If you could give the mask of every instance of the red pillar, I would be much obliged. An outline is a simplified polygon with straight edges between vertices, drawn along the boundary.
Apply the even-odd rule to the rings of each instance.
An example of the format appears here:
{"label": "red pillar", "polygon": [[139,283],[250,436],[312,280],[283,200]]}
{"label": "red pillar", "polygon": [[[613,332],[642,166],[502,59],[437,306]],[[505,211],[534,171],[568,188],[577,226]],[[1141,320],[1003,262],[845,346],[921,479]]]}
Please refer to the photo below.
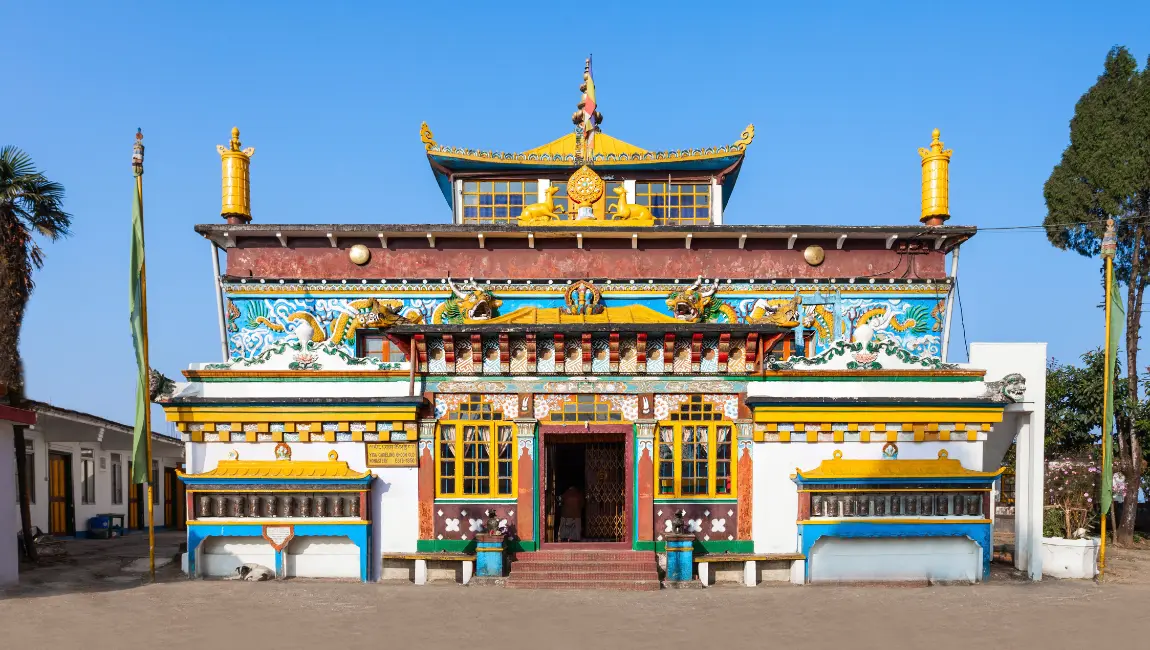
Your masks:
{"label": "red pillar", "polygon": [[[435,421],[421,422],[421,436],[419,442],[418,492],[419,540],[430,540],[434,538],[434,521],[433,514],[435,491],[434,431]],[[430,432],[430,436],[425,437],[424,431]]]}
{"label": "red pillar", "polygon": [[753,445],[750,440],[738,439],[739,454],[737,474],[738,485],[737,489],[738,499],[737,517],[738,517],[737,540],[753,540],[753,462],[752,457]]}
{"label": "red pillar", "polygon": [[533,457],[536,420],[532,419],[515,420],[518,430],[517,440],[518,466],[517,523],[517,535],[521,541],[534,541],[533,516],[535,503],[534,482],[535,463]]}
{"label": "red pillar", "polygon": [[639,542],[647,542],[654,541],[653,473],[654,469],[653,450],[655,422],[638,423],[638,452],[636,477],[638,498],[636,505],[637,532],[636,537]]}

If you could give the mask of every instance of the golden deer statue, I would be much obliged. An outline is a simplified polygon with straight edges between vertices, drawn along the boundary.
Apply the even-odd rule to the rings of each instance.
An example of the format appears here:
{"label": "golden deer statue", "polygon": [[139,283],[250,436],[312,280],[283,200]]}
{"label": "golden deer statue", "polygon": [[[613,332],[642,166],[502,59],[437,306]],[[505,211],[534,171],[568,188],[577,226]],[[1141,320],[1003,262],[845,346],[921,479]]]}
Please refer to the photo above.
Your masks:
{"label": "golden deer statue", "polygon": [[542,202],[525,205],[518,219],[519,225],[544,225],[551,221],[559,220],[559,214],[565,213],[562,208],[557,209],[553,198],[560,188],[553,185],[546,189],[546,199]]}
{"label": "golden deer statue", "polygon": [[612,190],[618,197],[618,202],[608,207],[608,214],[614,214],[614,221],[626,221],[629,225],[644,226],[654,226],[654,219],[648,206],[627,203],[627,190],[622,186],[617,186]]}

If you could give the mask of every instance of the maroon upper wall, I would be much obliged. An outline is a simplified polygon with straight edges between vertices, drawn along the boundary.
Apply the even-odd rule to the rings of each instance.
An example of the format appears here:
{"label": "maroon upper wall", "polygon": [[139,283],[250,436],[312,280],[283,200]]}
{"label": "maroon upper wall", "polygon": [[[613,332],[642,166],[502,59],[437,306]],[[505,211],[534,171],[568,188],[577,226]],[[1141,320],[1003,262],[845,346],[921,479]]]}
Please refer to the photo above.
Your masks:
{"label": "maroon upper wall", "polygon": [[[607,278],[622,279],[718,277],[767,279],[881,277],[928,279],[945,279],[945,248],[911,255],[887,248],[883,239],[848,239],[842,250],[836,249],[836,240],[800,237],[790,250],[785,239],[748,240],[740,250],[737,239],[695,239],[688,250],[683,239],[644,239],[635,250],[628,239],[585,239],[581,250],[574,239],[535,239],[535,248],[529,248],[525,239],[486,239],[483,249],[476,238],[438,238],[433,249],[425,237],[389,237],[386,251],[378,239],[340,237],[334,249],[326,238],[294,238],[286,248],[273,238],[239,237],[227,251],[226,276],[277,279],[379,279],[422,278],[557,279]],[[371,260],[361,267],[349,261],[348,248],[361,243],[371,250]],[[804,261],[803,250],[814,243],[823,247],[826,259],[820,266],[811,266]]]}

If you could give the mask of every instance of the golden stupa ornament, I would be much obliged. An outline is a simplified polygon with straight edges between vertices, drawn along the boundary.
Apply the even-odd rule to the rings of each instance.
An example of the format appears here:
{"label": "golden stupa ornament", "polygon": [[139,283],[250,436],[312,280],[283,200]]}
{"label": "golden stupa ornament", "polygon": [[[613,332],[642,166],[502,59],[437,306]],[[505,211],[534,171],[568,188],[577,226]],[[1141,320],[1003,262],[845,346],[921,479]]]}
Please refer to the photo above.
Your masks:
{"label": "golden stupa ornament", "polygon": [[254,146],[243,149],[239,138],[240,132],[238,127],[233,127],[229,146],[217,145],[217,149],[221,157],[222,167],[222,204],[221,215],[228,223],[239,224],[251,222],[250,187],[250,159],[255,151]]}
{"label": "golden stupa ornament", "polygon": [[929,148],[919,148],[919,154],[922,158],[922,209],[920,219],[926,226],[941,226],[949,217],[949,164],[953,150],[944,149],[944,144],[940,140],[940,130],[935,128],[932,132],[932,141]]}

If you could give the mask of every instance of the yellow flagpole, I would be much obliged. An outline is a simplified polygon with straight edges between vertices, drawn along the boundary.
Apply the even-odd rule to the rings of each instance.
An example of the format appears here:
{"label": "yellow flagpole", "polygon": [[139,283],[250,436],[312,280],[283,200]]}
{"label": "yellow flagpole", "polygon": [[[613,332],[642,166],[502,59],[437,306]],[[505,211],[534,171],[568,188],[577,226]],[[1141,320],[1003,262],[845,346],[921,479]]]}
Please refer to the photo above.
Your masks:
{"label": "yellow flagpole", "polygon": [[[1113,261],[1113,255],[1105,255],[1105,330],[1104,383],[1104,400],[1103,427],[1106,427],[1106,415],[1109,405],[1113,398],[1112,391],[1112,377],[1109,371],[1110,365],[1110,339]],[[1105,513],[1101,518],[1101,535],[1099,555],[1099,575],[1105,574],[1106,534],[1107,530]],[[1109,435],[1107,431],[1103,431],[1102,458],[1102,466],[1106,465],[1107,456],[1110,452]]]}
{"label": "yellow flagpole", "polygon": [[[155,539],[153,493],[155,488],[154,483],[157,477],[152,471],[153,463],[151,433],[151,405],[149,401],[145,406],[144,421],[146,448],[146,468],[148,479],[146,500],[149,542],[149,564],[151,579],[155,582]],[[148,329],[146,277],[146,261],[142,261],[140,274],[141,290],[142,349],[144,365],[148,372],[145,377],[145,381],[150,381],[150,368],[148,344]],[[136,176],[137,190],[140,200],[140,209],[141,235],[143,235],[143,205],[142,175]],[[145,389],[146,393],[150,393],[150,389],[146,384]]]}

